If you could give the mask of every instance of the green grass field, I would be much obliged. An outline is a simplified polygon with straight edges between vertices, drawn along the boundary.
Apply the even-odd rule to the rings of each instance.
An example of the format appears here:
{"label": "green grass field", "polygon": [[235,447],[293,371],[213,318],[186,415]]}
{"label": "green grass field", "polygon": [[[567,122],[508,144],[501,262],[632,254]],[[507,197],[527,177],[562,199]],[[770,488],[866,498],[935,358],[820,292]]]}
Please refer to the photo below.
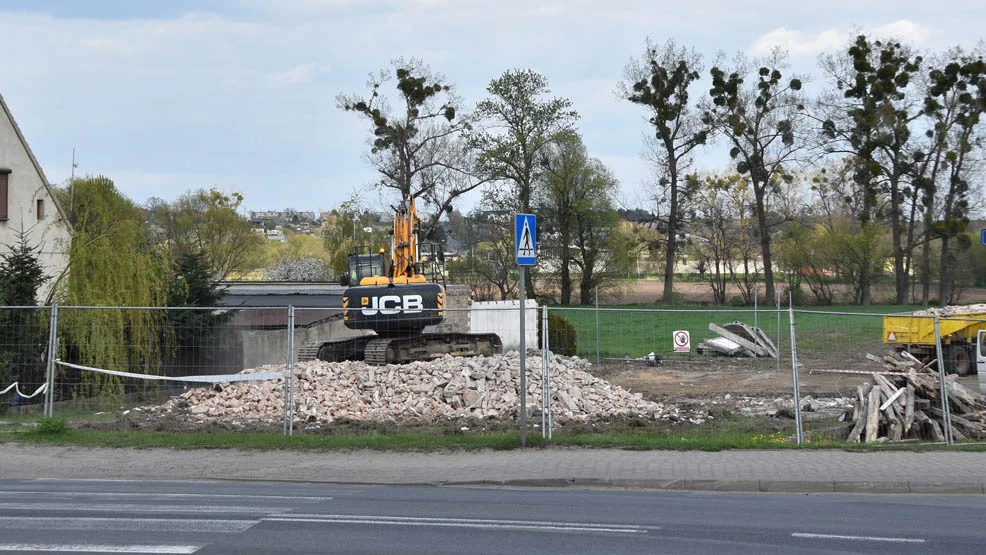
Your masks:
{"label": "green grass field", "polygon": [[[692,357],[698,342],[716,335],[708,330],[710,322],[721,326],[726,322],[739,321],[760,327],[775,343],[779,341],[789,349],[791,332],[789,311],[784,307],[779,313],[776,309],[711,309],[707,307],[677,308],[642,308],[638,306],[608,306],[597,309],[578,307],[549,307],[549,313],[559,314],[575,326],[579,356],[595,361],[598,352],[599,360],[643,357],[652,351],[666,359],[684,355],[674,353],[673,331],[688,330],[691,337]],[[858,344],[878,348],[882,343],[882,315],[912,310],[915,308],[890,305],[865,307],[830,307],[795,310],[795,327],[798,348],[809,352],[831,350],[835,345]]]}

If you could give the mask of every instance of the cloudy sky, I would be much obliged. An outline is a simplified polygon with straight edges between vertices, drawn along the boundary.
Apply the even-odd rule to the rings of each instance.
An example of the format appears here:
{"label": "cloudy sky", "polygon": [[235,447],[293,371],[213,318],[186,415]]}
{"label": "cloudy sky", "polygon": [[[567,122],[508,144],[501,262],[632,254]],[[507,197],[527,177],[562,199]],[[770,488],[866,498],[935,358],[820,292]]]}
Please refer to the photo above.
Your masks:
{"label": "cloudy sky", "polygon": [[[626,62],[642,53],[647,37],[659,43],[671,38],[702,53],[707,63],[719,52],[764,55],[777,44],[789,51],[794,71],[817,74],[817,54],[843,48],[854,30],[899,37],[920,48],[939,51],[955,45],[973,48],[983,37],[986,19],[981,1],[942,0],[935,2],[900,0],[801,2],[767,0],[670,2],[659,0],[200,0],[0,0],[0,90],[51,182],[62,183],[70,176],[73,147],[77,157],[76,175],[102,174],[112,178],[124,193],[139,204],[154,196],[170,201],[189,190],[214,187],[244,194],[244,209],[330,209],[369,185],[375,178],[364,157],[368,129],[363,121],[337,108],[336,95],[364,91],[368,74],[387,67],[392,58],[416,56],[447,77],[470,107],[483,98],[488,81],[511,68],[535,68],[548,78],[554,95],[570,98],[581,116],[578,125],[592,154],[605,162],[619,178],[628,203],[643,203],[651,173],[641,156],[646,114],[641,108],[619,99],[614,92]],[[700,163],[715,171],[721,160],[707,155]],[[365,203],[377,203],[378,195],[364,194]]]}

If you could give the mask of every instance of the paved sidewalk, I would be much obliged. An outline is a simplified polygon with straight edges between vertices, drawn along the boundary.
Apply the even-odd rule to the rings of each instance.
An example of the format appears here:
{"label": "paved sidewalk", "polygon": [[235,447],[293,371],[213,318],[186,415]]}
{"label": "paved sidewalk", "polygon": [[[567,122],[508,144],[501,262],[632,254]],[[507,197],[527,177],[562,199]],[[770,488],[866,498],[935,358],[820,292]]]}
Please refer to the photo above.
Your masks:
{"label": "paved sidewalk", "polygon": [[986,452],[922,452],[853,453],[836,450],[768,450],[696,452],[558,448],[500,451],[425,453],[366,451],[331,452],[135,449],[93,449],[0,443],[0,479],[54,478],[185,480],[231,479],[373,484],[431,484],[547,487],[603,487],[719,491],[783,492],[953,493],[986,494]]}

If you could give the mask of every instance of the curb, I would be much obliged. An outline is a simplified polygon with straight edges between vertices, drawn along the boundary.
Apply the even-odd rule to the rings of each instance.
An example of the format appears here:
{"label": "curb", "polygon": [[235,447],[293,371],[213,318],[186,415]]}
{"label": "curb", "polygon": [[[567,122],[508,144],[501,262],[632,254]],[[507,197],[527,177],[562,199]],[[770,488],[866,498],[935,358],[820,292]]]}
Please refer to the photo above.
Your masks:
{"label": "curb", "polygon": [[558,489],[562,488],[591,489],[595,488],[640,489],[674,491],[757,493],[856,493],[879,494],[961,494],[986,495],[986,485],[982,482],[918,482],[896,481],[877,482],[867,481],[790,481],[768,480],[661,480],[627,479],[563,478],[521,479],[436,482],[431,485],[457,487],[504,487]]}

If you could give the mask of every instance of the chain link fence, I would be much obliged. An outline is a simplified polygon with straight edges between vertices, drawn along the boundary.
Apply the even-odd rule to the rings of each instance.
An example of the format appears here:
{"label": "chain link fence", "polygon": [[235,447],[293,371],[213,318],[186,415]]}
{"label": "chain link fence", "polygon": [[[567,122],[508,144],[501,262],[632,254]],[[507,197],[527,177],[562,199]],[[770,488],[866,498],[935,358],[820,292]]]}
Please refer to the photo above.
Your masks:
{"label": "chain link fence", "polygon": [[[442,434],[472,431],[516,431],[523,421],[529,434],[643,434],[682,431],[703,434],[747,434],[763,445],[863,442],[951,442],[983,439],[983,403],[975,367],[986,356],[977,347],[985,320],[784,309],[706,309],[538,307],[530,300],[524,309],[523,334],[518,301],[447,305],[437,323],[420,330],[395,327],[377,335],[347,326],[343,310],[285,307],[227,308],[0,307],[0,413],[9,418],[59,415],[73,424],[115,429],[185,431],[254,431],[293,434],[329,434],[411,430]],[[375,356],[376,365],[360,359]]]}

